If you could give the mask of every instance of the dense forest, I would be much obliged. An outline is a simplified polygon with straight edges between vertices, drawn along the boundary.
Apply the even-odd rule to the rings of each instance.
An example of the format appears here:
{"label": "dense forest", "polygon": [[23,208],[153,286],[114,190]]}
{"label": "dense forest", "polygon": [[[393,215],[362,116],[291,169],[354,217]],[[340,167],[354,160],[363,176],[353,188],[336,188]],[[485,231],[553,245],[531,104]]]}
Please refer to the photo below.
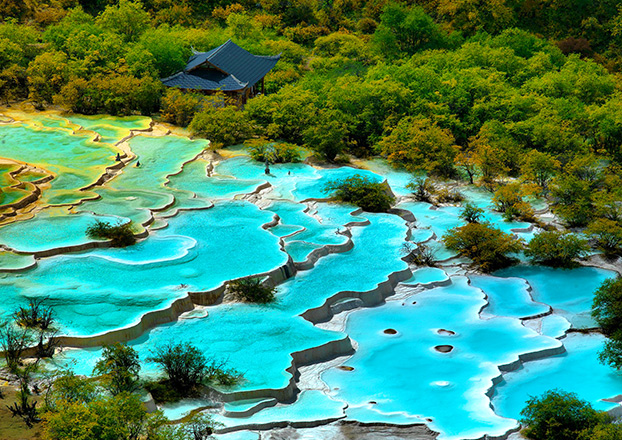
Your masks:
{"label": "dense forest", "polygon": [[[478,184],[494,193],[493,203],[507,220],[520,219],[538,224],[543,229],[527,244],[481,220],[483,210],[465,201],[461,217],[467,224],[450,230],[442,239],[447,247],[471,259],[485,272],[515,262],[506,256],[523,251],[533,263],[570,267],[597,248],[608,260],[622,257],[622,0],[239,0],[0,0],[0,105],[91,114],[142,115],[187,128],[192,135],[209,139],[213,148],[245,143],[253,159],[288,162],[300,159],[300,146],[313,151],[312,161],[344,163],[353,159],[380,156],[414,174],[410,187],[416,200],[454,204],[463,198],[454,182]],[[119,344],[105,347],[95,371],[101,376],[94,381],[69,374],[52,378],[57,394],[46,392],[45,439],[68,439],[77,420],[86,420],[97,438],[206,439],[217,425],[209,418],[193,417],[180,426],[172,426],[158,413],[149,417],[136,394],[140,364],[135,349]],[[206,51],[230,40],[256,55],[281,55],[281,59],[265,79],[266,93],[250,100],[244,106],[224,105],[225,95],[206,96],[165,88],[160,80],[182,70],[193,50]],[[542,425],[567,438],[619,439],[621,427],[570,394],[553,391],[529,401],[523,413],[527,438],[541,438]],[[200,383],[234,384],[242,374],[204,357],[195,346],[165,346],[150,359],[163,367],[167,378],[144,385],[154,396],[170,399],[193,396]],[[600,358],[618,371],[622,366],[622,280],[606,281],[595,294],[594,317],[608,340]],[[388,211],[395,200],[382,184],[356,176],[326,185],[334,199],[357,204],[369,211]],[[8,367],[19,377],[21,392],[12,394],[14,406],[3,405],[30,425],[39,419],[35,403],[29,400],[30,367],[19,366],[26,333],[24,329],[19,352],[4,349]],[[44,319],[37,317],[41,304],[35,301],[14,311],[15,325],[40,331],[39,351],[52,318],[52,309],[44,309]],[[263,303],[274,300],[274,289],[260,286],[258,277],[230,286],[238,300]],[[98,223],[86,230],[90,236],[112,239],[116,247],[135,243],[130,224],[120,226]],[[545,199],[557,217],[543,221],[531,207],[532,195]],[[422,246],[411,262],[424,265],[435,263]],[[18,341],[10,327],[0,325],[0,339]],[[189,378],[174,375],[180,363]],[[558,428],[565,423],[577,426],[575,432]],[[102,398],[94,390],[105,389],[111,397]],[[99,435],[100,425],[111,431]]]}
{"label": "dense forest", "polygon": [[[362,157],[379,154],[395,164],[443,178],[458,178],[479,182],[496,191],[496,202],[509,217],[529,218],[531,214],[521,198],[532,193],[549,196],[559,217],[570,227],[588,227],[601,248],[614,256],[622,249],[622,177],[618,163],[622,163],[622,100],[619,71],[622,67],[622,3],[617,0],[418,0],[405,2],[345,0],[307,0],[246,2],[149,0],[143,3],[128,1],[32,0],[0,3],[0,98],[7,104],[26,100],[40,110],[56,105],[78,113],[154,114],[212,140],[214,146],[237,144],[248,139],[307,146],[327,161],[341,160],[345,153]],[[266,95],[251,100],[242,110],[234,106],[213,106],[214,99],[164,88],[159,80],[183,68],[193,48],[207,51],[231,39],[254,54],[283,56],[266,80]],[[498,185],[510,178],[521,186]]]}

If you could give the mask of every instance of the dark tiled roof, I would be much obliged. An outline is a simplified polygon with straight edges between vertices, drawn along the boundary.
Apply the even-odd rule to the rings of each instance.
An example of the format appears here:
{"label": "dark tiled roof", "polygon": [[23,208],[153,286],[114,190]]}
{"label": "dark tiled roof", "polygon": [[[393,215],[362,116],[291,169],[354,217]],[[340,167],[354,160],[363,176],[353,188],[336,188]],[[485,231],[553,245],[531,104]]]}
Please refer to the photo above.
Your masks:
{"label": "dark tiled roof", "polygon": [[163,84],[169,87],[177,87],[185,89],[235,91],[243,89],[247,86],[247,83],[239,81],[235,76],[224,74],[216,70],[211,69],[196,69],[190,72],[180,72],[167,78],[162,79]]}
{"label": "dark tiled roof", "polygon": [[220,46],[207,52],[195,53],[189,60],[188,64],[184,70],[186,73],[198,71],[197,67],[205,63],[207,63],[233,76],[240,81],[247,84],[251,87],[267,74],[276,64],[280,58],[280,55],[272,56],[258,56],[250,53],[229,40]]}

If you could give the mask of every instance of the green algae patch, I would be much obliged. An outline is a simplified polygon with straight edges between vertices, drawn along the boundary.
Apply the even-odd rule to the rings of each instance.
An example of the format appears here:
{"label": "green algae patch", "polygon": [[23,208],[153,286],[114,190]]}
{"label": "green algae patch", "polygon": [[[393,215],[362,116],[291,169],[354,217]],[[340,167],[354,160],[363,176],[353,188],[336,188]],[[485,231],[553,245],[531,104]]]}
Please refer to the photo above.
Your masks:
{"label": "green algae patch", "polygon": [[105,115],[91,116],[73,115],[69,115],[65,117],[72,123],[80,127],[84,130],[92,131],[100,135],[101,142],[116,143],[129,136],[132,130],[148,130],[152,121],[149,117],[138,116],[120,117],[113,117]]}
{"label": "green algae patch", "polygon": [[105,173],[107,168],[115,164],[115,158],[118,150],[108,144],[94,142],[84,135],[77,134],[73,135],[64,130],[44,127],[35,127],[22,124],[12,124],[0,127],[0,133],[2,137],[0,144],[0,157],[8,158],[20,162],[27,163],[56,176],[43,192],[40,202],[46,205],[51,204],[65,204],[76,203],[94,194],[80,190],[93,184]]}
{"label": "green algae patch", "polygon": [[7,251],[0,251],[0,272],[11,272],[24,270],[34,266],[37,263],[32,255],[22,255]]}

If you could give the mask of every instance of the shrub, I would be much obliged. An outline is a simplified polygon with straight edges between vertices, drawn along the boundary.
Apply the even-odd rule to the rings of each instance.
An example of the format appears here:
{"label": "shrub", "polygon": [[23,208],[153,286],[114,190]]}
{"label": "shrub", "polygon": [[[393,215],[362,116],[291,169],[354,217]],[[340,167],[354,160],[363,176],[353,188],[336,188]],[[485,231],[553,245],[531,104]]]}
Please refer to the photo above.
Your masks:
{"label": "shrub", "polygon": [[479,223],[480,220],[485,211],[472,203],[468,202],[464,205],[464,208],[462,212],[459,217],[468,223]]}
{"label": "shrub", "polygon": [[271,141],[265,138],[260,138],[258,139],[249,140],[244,143],[252,159],[262,162],[279,163],[299,162],[301,158],[301,152],[298,146],[294,144],[283,142],[279,142]]}
{"label": "shrub", "polygon": [[527,401],[527,405],[521,412],[522,417],[521,422],[528,427],[523,431],[526,438],[537,440],[589,440],[591,432],[598,424],[605,421],[605,416],[593,409],[589,403],[581,400],[573,393],[569,393],[558,390],[549,390],[540,397],[533,397]]}
{"label": "shrub", "polygon": [[98,395],[95,382],[90,379],[86,379],[76,375],[71,371],[67,371],[56,378],[45,396],[45,403],[48,410],[55,411],[59,410],[59,405],[63,405],[69,403],[88,403],[94,400]]}
{"label": "shrub", "polygon": [[[171,344],[157,348],[149,360],[157,363],[162,366],[172,388],[181,397],[192,395],[198,386],[209,381],[225,385],[232,385],[242,380],[242,375],[235,370],[226,368],[225,363],[207,359],[194,345],[179,343]],[[169,384],[160,382],[161,387]]]}
{"label": "shrub", "polygon": [[203,354],[194,346],[189,344],[185,345],[179,343],[177,344],[170,344],[156,349],[154,355],[150,360],[156,362],[162,366],[172,385],[176,390],[182,391],[186,390],[189,392],[206,379],[207,364],[207,360]]}
{"label": "shrub", "polygon": [[57,336],[56,338],[57,332],[49,333],[45,330],[39,330],[38,335],[38,341],[36,347],[36,355],[39,359],[44,358],[52,358],[56,351],[56,349],[60,347],[60,340]]}
{"label": "shrub", "polygon": [[263,285],[261,278],[256,277],[254,278],[246,278],[233,281],[229,283],[229,290],[233,295],[236,300],[255,303],[268,303],[275,300],[275,296],[276,288]]}
{"label": "shrub", "polygon": [[348,178],[336,180],[332,180],[327,182],[323,190],[326,193],[333,193],[333,197],[340,201],[354,204],[366,211],[373,212],[386,212],[391,206],[394,201],[394,197],[386,191],[385,187],[380,183],[371,181],[369,178],[359,175],[355,175]]}
{"label": "shrub", "polygon": [[430,203],[433,195],[435,191],[435,187],[430,179],[425,177],[420,176],[415,178],[406,186],[412,193],[415,199],[419,201]]}
{"label": "shrub", "polygon": [[201,414],[195,414],[188,422],[184,424],[182,429],[191,439],[198,440],[205,440],[210,439],[215,429],[223,425],[219,422],[215,422],[209,415]]}
{"label": "shrub", "polygon": [[530,258],[532,262],[556,267],[570,267],[575,264],[574,260],[586,256],[589,250],[587,240],[579,237],[574,234],[557,231],[545,231],[536,234],[528,244],[525,251],[525,255]]}
{"label": "shrub", "polygon": [[111,245],[115,247],[125,247],[135,243],[136,239],[131,229],[131,223],[123,223],[111,224],[111,223],[98,220],[87,228],[86,233],[89,238],[96,239],[104,239],[111,240]]}
{"label": "shrub", "polygon": [[54,321],[52,308],[48,307],[44,307],[43,304],[44,299],[34,298],[29,301],[28,307],[20,306],[16,312],[14,312],[13,317],[16,323],[22,327],[31,328],[39,328],[44,331],[50,328]]}
{"label": "shrub", "polygon": [[32,338],[27,328],[19,329],[15,327],[9,322],[0,323],[0,347],[4,353],[4,355],[7,365],[12,372],[16,372],[21,362],[21,358],[24,352],[30,345],[32,341]]}
{"label": "shrub", "polygon": [[30,401],[30,392],[28,386],[30,378],[29,375],[29,371],[25,371],[20,373],[20,390],[17,394],[18,400],[11,405],[7,405],[7,409],[11,412],[12,417],[20,417],[29,428],[32,428],[34,423],[39,422],[40,420],[37,413],[37,401]]}
{"label": "shrub", "polygon": [[140,365],[138,354],[133,348],[121,343],[116,343],[112,345],[105,345],[103,348],[102,357],[97,362],[94,371],[96,374],[103,375],[108,389],[113,396],[124,392],[133,393],[137,388]]}
{"label": "shrub", "polygon": [[457,190],[451,190],[444,187],[436,190],[436,203],[458,203],[464,201],[464,195]]}
{"label": "shrub", "polygon": [[443,241],[448,248],[456,251],[461,255],[470,258],[479,266],[482,271],[487,272],[509,265],[515,260],[508,255],[523,250],[523,242],[487,224],[471,223],[466,224],[466,225],[449,230],[443,237]]}
{"label": "shrub", "polygon": [[420,266],[426,266],[433,267],[436,265],[436,261],[433,250],[426,245],[421,243],[416,245],[410,242],[406,242],[403,246],[402,250],[405,255],[405,258],[408,263],[413,264]]}

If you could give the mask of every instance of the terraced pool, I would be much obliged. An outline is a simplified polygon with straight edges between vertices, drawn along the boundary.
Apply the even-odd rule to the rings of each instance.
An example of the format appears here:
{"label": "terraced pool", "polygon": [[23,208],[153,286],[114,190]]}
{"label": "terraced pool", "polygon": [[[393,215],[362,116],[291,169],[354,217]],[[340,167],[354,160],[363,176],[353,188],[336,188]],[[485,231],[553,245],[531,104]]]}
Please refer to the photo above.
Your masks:
{"label": "terraced pool", "polygon": [[[596,353],[603,343],[602,335],[568,333],[568,329],[594,327],[588,314],[594,289],[614,272],[591,267],[565,270],[519,265],[488,276],[472,273],[439,241],[446,230],[461,224],[461,206],[436,207],[412,200],[406,187],[411,176],[378,160],[357,163],[360,167],[317,168],[303,163],[271,165],[271,174],[243,154],[228,158],[207,151],[208,142],[171,134],[147,118],[77,117],[48,113],[31,114],[5,112],[0,125],[0,290],[0,316],[6,318],[29,298],[42,298],[53,307],[68,349],[53,362],[64,365],[74,361],[77,373],[90,375],[104,343],[121,340],[135,347],[143,363],[142,375],[154,377],[161,373],[147,360],[154,348],[173,341],[192,343],[210,357],[225,359],[246,378],[239,386],[219,389],[227,403],[195,398],[162,407],[173,421],[193,411],[210,411],[223,426],[222,439],[257,438],[256,432],[286,423],[296,427],[320,426],[340,420],[399,425],[425,424],[443,439],[478,439],[486,435],[500,437],[518,428],[517,418],[526,399],[556,386],[574,392],[600,409],[611,410],[620,405],[607,399],[622,393],[622,375],[597,363]],[[376,181],[386,181],[398,198],[399,214],[373,214],[330,202],[322,188],[328,180],[362,174]],[[222,301],[225,282],[247,276],[271,277],[278,285],[277,301],[265,306]],[[121,250],[87,237],[84,230],[96,220],[131,223],[141,240],[135,245]],[[492,209],[490,195],[470,186],[463,193],[484,210],[487,221],[528,241],[533,235],[532,224],[506,222]],[[410,266],[404,259],[406,247],[425,242],[443,263],[435,268]]]}

